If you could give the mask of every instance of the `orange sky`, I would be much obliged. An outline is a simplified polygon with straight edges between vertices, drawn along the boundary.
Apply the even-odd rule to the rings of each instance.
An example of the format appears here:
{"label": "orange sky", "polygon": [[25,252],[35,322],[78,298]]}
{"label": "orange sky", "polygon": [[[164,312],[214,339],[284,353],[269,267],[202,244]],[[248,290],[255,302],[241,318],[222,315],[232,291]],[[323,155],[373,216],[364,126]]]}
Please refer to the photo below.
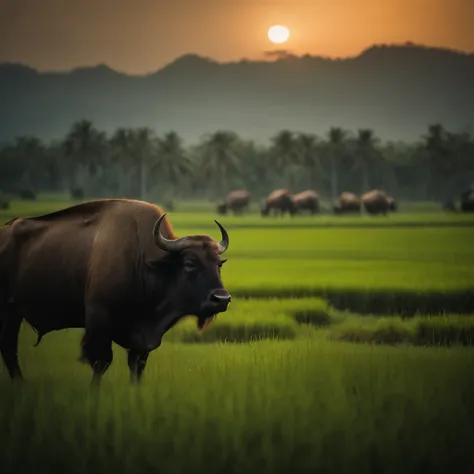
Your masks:
{"label": "orange sky", "polygon": [[[474,52],[474,0],[165,0],[83,0],[79,2],[68,0],[0,0],[0,61],[18,61],[43,69],[67,69],[79,66],[106,63],[115,69],[132,73],[143,73],[156,70],[177,57],[187,53],[195,53],[223,61],[246,58],[260,58],[265,50],[286,48],[297,54],[307,53],[334,56],[349,56],[357,54],[371,44],[409,41],[436,46],[443,46]],[[271,44],[266,36],[267,28],[276,23],[287,25],[291,31],[290,41],[283,46]]]}

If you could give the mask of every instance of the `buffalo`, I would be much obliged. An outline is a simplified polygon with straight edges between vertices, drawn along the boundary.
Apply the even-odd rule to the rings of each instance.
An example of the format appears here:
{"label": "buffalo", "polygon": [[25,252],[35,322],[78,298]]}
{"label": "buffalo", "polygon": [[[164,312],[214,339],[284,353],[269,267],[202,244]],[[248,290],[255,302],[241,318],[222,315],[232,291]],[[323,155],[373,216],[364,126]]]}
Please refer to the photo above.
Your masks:
{"label": "buffalo", "polygon": [[388,195],[382,190],[375,189],[362,195],[361,199],[365,209],[368,214],[374,214],[372,215],[382,214],[386,215],[390,210],[390,199]]}
{"label": "buffalo", "polygon": [[197,326],[201,331],[220,313],[227,311],[231,296],[222,283],[221,268],[224,262],[220,257],[229,247],[229,236],[224,227],[216,220],[222,236],[220,243],[207,235],[176,237],[165,213],[157,206],[141,201],[122,199],[100,199],[79,204],[51,213],[35,217],[13,219],[0,228],[0,352],[11,379],[23,379],[17,356],[19,328],[24,318],[38,334],[37,345],[46,333],[67,328],[84,328],[80,361],[92,367],[92,385],[96,387],[113,360],[112,341],[128,351],[128,364],[132,383],[140,382],[150,352],[161,345],[163,335],[186,315],[197,317]]}
{"label": "buffalo", "polygon": [[457,211],[456,206],[454,202],[450,200],[448,200],[444,202],[442,206],[442,209],[447,212],[451,212],[456,213]]}
{"label": "buffalo", "polygon": [[333,210],[335,214],[341,214],[356,213],[360,214],[361,210],[361,201],[358,196],[353,193],[347,192],[343,192],[338,198],[333,206]]}
{"label": "buffalo", "polygon": [[461,211],[464,212],[474,212],[474,190],[468,190],[461,193]]}
{"label": "buffalo", "polygon": [[248,191],[244,190],[236,190],[228,193],[227,197],[224,201],[218,204],[217,208],[217,212],[224,215],[227,214],[228,210],[232,210],[235,215],[242,214],[243,210],[247,208],[250,202],[251,195]]}
{"label": "buffalo", "polygon": [[0,210],[8,210],[10,207],[10,203],[8,199],[0,196]]}
{"label": "buffalo", "polygon": [[312,216],[313,215],[319,212],[319,197],[317,193],[311,190],[307,190],[293,196],[293,204],[295,213],[298,213],[303,210],[308,210]]}
{"label": "buffalo", "polygon": [[70,197],[74,200],[83,200],[84,198],[84,192],[83,188],[79,187],[74,187],[70,189]]}
{"label": "buffalo", "polygon": [[36,193],[31,189],[23,189],[19,191],[19,197],[23,200],[36,200]]}
{"label": "buffalo", "polygon": [[271,210],[274,209],[274,215],[277,216],[278,212],[282,218],[286,211],[292,216],[295,214],[295,209],[292,195],[290,191],[286,189],[279,189],[270,193],[265,200],[261,210],[261,216],[268,216]]}

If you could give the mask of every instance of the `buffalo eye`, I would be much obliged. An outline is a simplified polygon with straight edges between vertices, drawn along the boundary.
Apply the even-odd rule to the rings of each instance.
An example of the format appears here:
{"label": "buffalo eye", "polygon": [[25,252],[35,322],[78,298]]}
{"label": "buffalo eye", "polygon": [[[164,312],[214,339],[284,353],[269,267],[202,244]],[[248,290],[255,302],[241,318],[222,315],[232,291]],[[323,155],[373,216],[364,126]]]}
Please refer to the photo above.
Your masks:
{"label": "buffalo eye", "polygon": [[197,264],[194,261],[190,260],[185,260],[184,264],[184,268],[186,272],[191,273],[196,271],[198,267],[197,268]]}

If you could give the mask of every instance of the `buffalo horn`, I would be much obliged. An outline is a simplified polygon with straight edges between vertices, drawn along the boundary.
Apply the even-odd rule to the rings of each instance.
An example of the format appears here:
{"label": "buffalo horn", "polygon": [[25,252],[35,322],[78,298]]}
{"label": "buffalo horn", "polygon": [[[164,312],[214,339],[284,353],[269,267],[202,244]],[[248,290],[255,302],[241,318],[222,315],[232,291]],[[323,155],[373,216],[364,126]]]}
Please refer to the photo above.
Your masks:
{"label": "buffalo horn", "polygon": [[228,248],[229,244],[229,237],[227,232],[225,228],[216,220],[215,221],[215,222],[221,231],[222,239],[218,246],[218,252],[219,254],[223,254]]}
{"label": "buffalo horn", "polygon": [[[154,226],[153,232],[155,241],[158,246],[163,250],[171,252],[178,252],[188,247],[190,242],[188,237],[182,237],[175,240],[168,240],[161,234],[160,227],[163,220],[166,215],[166,212],[157,220]],[[222,254],[228,249],[229,243],[229,237],[227,231],[216,219],[216,223],[221,231],[222,239],[218,246],[218,253]]]}
{"label": "buffalo horn", "polygon": [[162,222],[166,215],[165,212],[156,222],[154,226],[153,232],[155,241],[158,246],[163,250],[170,252],[178,252],[188,247],[189,245],[189,240],[187,237],[183,237],[173,240],[169,240],[164,237],[161,233],[160,228]]}

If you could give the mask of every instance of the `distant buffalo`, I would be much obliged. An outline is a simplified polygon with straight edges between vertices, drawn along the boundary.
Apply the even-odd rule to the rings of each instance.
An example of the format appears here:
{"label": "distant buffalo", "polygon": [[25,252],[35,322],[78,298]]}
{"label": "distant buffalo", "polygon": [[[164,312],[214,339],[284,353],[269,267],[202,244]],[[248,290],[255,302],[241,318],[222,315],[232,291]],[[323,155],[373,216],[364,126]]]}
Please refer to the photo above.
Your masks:
{"label": "distant buffalo", "polygon": [[469,190],[462,193],[461,194],[461,208],[462,212],[474,212],[474,190]]}
{"label": "distant buffalo", "polygon": [[20,190],[19,195],[22,200],[36,200],[36,194],[33,190],[29,189],[22,189],[24,190]]}
{"label": "distant buffalo", "polygon": [[457,212],[457,210],[454,202],[448,200],[443,203],[442,209],[447,212]]}
{"label": "distant buffalo", "polygon": [[237,190],[233,191],[230,191],[224,201],[218,204],[217,209],[218,214],[226,215],[229,210],[233,211],[234,215],[241,214],[249,205],[251,199],[251,195],[248,191],[244,190]]}
{"label": "distant buffalo", "polygon": [[279,189],[270,193],[265,200],[261,210],[261,216],[268,216],[271,210],[274,210],[274,214],[275,216],[279,214],[282,216],[287,212],[292,216],[294,215],[295,211],[292,195],[290,191],[286,189]]}
{"label": "distant buffalo", "polygon": [[8,199],[0,197],[0,209],[2,210],[6,210],[10,208],[10,204],[8,200]]}
{"label": "distant buffalo", "polygon": [[293,205],[295,213],[298,213],[303,210],[308,210],[310,213],[312,215],[319,212],[319,197],[317,193],[311,190],[307,190],[293,196]]}
{"label": "distant buffalo", "polygon": [[391,205],[390,198],[383,190],[375,189],[362,195],[361,199],[365,209],[368,214],[376,215],[381,214],[385,215],[389,213]]}
{"label": "distant buffalo", "polygon": [[70,190],[70,195],[73,200],[83,200],[84,198],[84,192],[83,188],[79,187],[75,187]]}
{"label": "distant buffalo", "polygon": [[361,201],[358,196],[353,193],[349,192],[343,192],[337,199],[333,207],[334,214],[339,214],[356,213],[360,214],[361,210]]}

